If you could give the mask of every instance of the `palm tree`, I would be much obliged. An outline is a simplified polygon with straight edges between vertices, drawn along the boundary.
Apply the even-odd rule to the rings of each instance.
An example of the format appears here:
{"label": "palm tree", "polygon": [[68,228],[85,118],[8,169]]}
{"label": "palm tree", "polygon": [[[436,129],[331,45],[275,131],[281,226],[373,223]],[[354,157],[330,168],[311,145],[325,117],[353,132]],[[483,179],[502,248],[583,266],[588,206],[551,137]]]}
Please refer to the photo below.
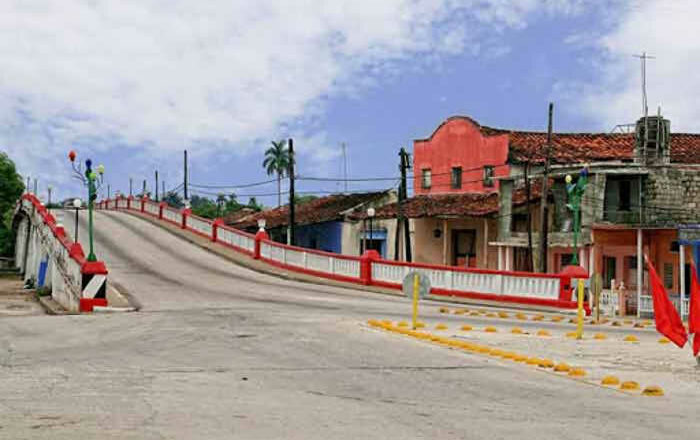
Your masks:
{"label": "palm tree", "polygon": [[289,149],[288,151],[286,140],[280,140],[279,142],[271,141],[272,146],[265,151],[265,158],[263,162],[263,167],[269,175],[277,174],[278,192],[278,206],[281,206],[281,179],[287,172],[290,161]]}

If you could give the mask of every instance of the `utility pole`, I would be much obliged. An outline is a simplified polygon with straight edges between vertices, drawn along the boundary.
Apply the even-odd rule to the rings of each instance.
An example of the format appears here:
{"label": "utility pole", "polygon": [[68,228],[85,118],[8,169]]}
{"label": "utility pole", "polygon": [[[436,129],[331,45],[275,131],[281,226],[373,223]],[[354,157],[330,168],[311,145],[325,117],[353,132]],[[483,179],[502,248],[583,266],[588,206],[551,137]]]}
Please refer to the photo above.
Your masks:
{"label": "utility pole", "polygon": [[28,176],[27,179],[26,188],[25,186],[26,192],[26,193],[30,193],[30,183],[31,177]]}
{"label": "utility pole", "polygon": [[142,197],[146,197],[146,179],[144,179],[143,182]]}
{"label": "utility pole", "polygon": [[541,227],[540,238],[540,272],[547,273],[548,226],[548,184],[550,161],[552,133],[553,117],[553,103],[549,103],[547,142],[545,148],[545,158],[541,197],[540,214],[540,223]]}
{"label": "utility pole", "polygon": [[397,238],[395,248],[395,259],[398,259],[398,252],[399,248],[398,244],[400,235],[399,229],[403,229],[404,235],[405,257],[405,261],[412,262],[411,244],[410,240],[409,219],[403,216],[402,208],[402,204],[407,198],[407,171],[410,167],[408,154],[402,146],[399,153],[400,161],[399,167],[401,175],[401,182],[399,188],[398,198],[397,229]]}
{"label": "utility pole", "polygon": [[293,140],[291,137],[288,141],[289,155],[289,164],[288,173],[290,181],[289,184],[289,224],[288,243],[293,246],[295,243],[295,236],[294,232],[295,228],[295,184],[295,173],[294,175],[295,159],[293,145]]}
{"label": "utility pole", "polygon": [[38,193],[38,179],[36,178],[34,178],[34,194],[37,195]]}
{"label": "utility pole", "polygon": [[51,185],[48,185],[47,188],[48,196],[48,200],[47,207],[49,210],[50,213],[51,203],[52,189],[53,189]]}
{"label": "utility pole", "polygon": [[165,198],[166,194],[166,185],[164,179],[161,183],[162,187],[161,197],[162,199]]}
{"label": "utility pole", "polygon": [[159,187],[158,176],[158,172],[159,171],[155,170],[155,201],[158,202],[159,200]]}
{"label": "utility pole", "polygon": [[130,176],[129,181],[129,195],[132,196],[133,196],[133,180]]}
{"label": "utility pole", "polygon": [[184,198],[185,208],[189,208],[188,176],[188,155],[187,150],[184,150]]}
{"label": "utility pole", "polygon": [[107,198],[110,199],[111,197],[111,187],[109,183],[107,186]]}
{"label": "utility pole", "polygon": [[526,190],[527,229],[528,239],[528,252],[527,257],[528,271],[533,271],[534,266],[533,259],[532,227],[531,213],[530,208],[531,192],[531,188],[529,176],[529,169],[530,163],[529,158],[525,165],[524,173]]}
{"label": "utility pole", "polygon": [[342,153],[344,168],[344,187],[345,193],[348,193],[348,172],[347,161],[346,148],[346,144],[343,142],[341,145],[342,149]]}

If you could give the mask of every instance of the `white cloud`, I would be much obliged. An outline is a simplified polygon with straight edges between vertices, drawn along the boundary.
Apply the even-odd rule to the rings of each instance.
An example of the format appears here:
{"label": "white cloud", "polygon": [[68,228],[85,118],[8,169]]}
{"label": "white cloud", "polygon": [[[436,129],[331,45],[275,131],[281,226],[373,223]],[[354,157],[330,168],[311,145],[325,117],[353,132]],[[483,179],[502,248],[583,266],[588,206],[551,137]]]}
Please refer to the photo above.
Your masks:
{"label": "white cloud", "polygon": [[[283,130],[291,133],[323,113],[323,99],[337,93],[359,93],[380,78],[397,74],[396,63],[422,53],[429,60],[462,52],[483,26],[487,29],[523,28],[527,14],[543,6],[538,1],[416,0],[280,1],[212,0],[201,3],[188,0],[92,1],[66,0],[9,1],[0,2],[0,53],[4,54],[0,76],[0,148],[8,151],[25,173],[42,174],[58,184],[67,181],[54,169],[62,169],[66,150],[71,146],[115,154],[126,145],[150,157],[168,157],[188,146],[199,154],[214,154],[222,148],[242,152]],[[546,11],[569,13],[576,10],[579,0],[552,0],[544,3]],[[334,156],[319,146],[319,158]]]}
{"label": "white cloud", "polygon": [[[697,17],[700,13],[700,3],[694,0],[657,0],[626,4],[612,13],[620,19],[607,33],[593,41],[599,55],[586,61],[597,68],[599,75],[595,75],[595,82],[559,85],[559,91],[567,90],[568,105],[574,106],[582,113],[590,117],[601,130],[610,129],[616,124],[633,122],[642,115],[640,59],[633,57],[645,51],[656,58],[647,62],[647,85],[649,113],[656,113],[657,105],[661,105],[663,114],[670,119],[674,131],[700,131],[700,108],[695,97],[700,87],[700,77],[696,73],[700,68],[700,41],[697,37]],[[578,45],[588,46],[581,34],[571,37],[571,42]]]}

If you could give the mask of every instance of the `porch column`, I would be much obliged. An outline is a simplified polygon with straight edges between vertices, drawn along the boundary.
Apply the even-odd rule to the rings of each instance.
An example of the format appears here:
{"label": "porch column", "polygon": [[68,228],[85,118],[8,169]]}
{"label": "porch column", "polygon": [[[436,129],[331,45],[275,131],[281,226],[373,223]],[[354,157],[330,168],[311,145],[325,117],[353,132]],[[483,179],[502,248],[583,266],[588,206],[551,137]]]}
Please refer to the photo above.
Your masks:
{"label": "porch column", "polygon": [[643,285],[643,269],[642,244],[642,230],[640,227],[637,231],[637,291],[637,317],[639,318],[641,314],[640,313],[641,300]]}
{"label": "porch column", "polygon": [[682,320],[683,316],[683,304],[685,292],[685,249],[684,245],[680,244],[679,247],[679,262],[680,266],[679,270],[680,276],[680,287],[679,300],[680,298],[679,313]]}
{"label": "porch column", "polygon": [[505,270],[507,271],[511,271],[512,269],[512,261],[511,263],[512,257],[511,259],[512,252],[512,248],[513,247],[509,246],[505,248]]}
{"label": "porch column", "polygon": [[488,234],[489,236],[488,219],[486,218],[483,219],[484,227],[484,232],[483,255],[483,268],[488,268]]}
{"label": "porch column", "polygon": [[579,250],[579,254],[578,259],[580,266],[587,270],[588,270],[588,263],[585,257],[585,248],[583,245]]}
{"label": "porch column", "polygon": [[588,270],[590,275],[592,275],[595,271],[595,253],[594,249],[595,249],[594,245],[589,246]]}
{"label": "porch column", "polygon": [[447,257],[448,249],[448,223],[446,219],[444,219],[443,222],[443,265],[447,265],[448,263],[448,255]]}
{"label": "porch column", "polygon": [[498,270],[504,270],[503,259],[503,246],[498,246]]}

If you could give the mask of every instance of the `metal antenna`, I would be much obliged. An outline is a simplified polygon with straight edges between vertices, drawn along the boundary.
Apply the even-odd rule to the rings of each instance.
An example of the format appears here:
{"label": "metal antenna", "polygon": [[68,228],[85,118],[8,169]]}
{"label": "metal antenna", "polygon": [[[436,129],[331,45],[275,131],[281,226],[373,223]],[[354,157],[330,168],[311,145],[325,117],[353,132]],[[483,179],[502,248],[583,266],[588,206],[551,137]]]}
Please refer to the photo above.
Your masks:
{"label": "metal antenna", "polygon": [[655,59],[655,56],[648,55],[645,51],[640,55],[633,55],[640,59],[641,65],[641,77],[642,99],[642,113],[646,119],[648,115],[647,95],[646,84],[646,63],[647,59]]}

